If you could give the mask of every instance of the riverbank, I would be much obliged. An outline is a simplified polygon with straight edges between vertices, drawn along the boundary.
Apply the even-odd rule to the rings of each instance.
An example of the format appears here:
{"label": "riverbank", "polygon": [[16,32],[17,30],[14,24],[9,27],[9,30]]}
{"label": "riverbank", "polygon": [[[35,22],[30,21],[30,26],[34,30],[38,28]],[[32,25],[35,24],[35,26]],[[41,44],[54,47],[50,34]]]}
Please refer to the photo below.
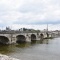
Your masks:
{"label": "riverbank", "polygon": [[21,59],[12,58],[12,57],[0,54],[0,60],[19,60]]}

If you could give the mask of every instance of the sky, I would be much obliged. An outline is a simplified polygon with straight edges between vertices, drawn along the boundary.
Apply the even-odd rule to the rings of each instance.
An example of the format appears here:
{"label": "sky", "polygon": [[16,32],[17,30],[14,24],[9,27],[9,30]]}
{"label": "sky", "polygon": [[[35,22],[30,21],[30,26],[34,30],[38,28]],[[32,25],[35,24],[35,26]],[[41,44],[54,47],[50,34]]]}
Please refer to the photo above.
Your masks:
{"label": "sky", "polygon": [[38,29],[42,30],[47,28],[47,23],[48,25],[49,30],[60,30],[60,0],[0,0],[0,29],[5,29],[6,25],[8,28],[8,26],[12,29],[17,29],[25,27],[25,28],[29,28]]}

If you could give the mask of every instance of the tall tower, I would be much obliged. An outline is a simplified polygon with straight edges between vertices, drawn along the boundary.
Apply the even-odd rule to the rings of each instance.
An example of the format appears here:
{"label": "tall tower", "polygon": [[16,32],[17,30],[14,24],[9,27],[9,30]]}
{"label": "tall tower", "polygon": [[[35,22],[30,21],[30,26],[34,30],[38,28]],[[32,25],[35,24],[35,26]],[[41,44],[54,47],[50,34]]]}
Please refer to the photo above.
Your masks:
{"label": "tall tower", "polygon": [[48,32],[48,23],[47,25],[47,34]]}
{"label": "tall tower", "polygon": [[47,35],[47,39],[49,37],[48,28],[48,23],[47,25],[47,33],[46,31]]}

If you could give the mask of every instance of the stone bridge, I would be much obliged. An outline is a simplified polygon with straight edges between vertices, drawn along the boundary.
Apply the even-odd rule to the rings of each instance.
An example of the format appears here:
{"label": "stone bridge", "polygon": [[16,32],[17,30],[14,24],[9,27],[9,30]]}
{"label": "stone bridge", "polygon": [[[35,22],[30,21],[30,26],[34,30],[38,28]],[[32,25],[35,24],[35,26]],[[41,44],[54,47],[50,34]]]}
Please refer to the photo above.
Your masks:
{"label": "stone bridge", "polygon": [[[7,44],[17,43],[22,42],[29,42],[37,40],[40,40],[42,38],[46,38],[47,36],[47,34],[45,33],[3,33],[5,34],[1,33],[0,36],[0,43]],[[49,38],[50,37],[53,35],[49,34]]]}

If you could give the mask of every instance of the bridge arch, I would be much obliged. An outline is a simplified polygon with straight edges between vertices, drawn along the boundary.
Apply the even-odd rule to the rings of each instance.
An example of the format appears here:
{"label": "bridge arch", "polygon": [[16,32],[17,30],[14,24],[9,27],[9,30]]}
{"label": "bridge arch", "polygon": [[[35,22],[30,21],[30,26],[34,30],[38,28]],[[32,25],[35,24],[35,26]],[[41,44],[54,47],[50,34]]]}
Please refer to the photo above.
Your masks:
{"label": "bridge arch", "polygon": [[35,34],[31,34],[31,41],[36,41],[36,35]]}
{"label": "bridge arch", "polygon": [[9,43],[9,39],[8,38],[4,36],[0,36],[0,44],[8,44]]}
{"label": "bridge arch", "polygon": [[48,31],[46,34],[47,34],[47,39],[49,36]]}
{"label": "bridge arch", "polygon": [[44,38],[44,34],[41,33],[40,36],[41,40],[42,39]]}
{"label": "bridge arch", "polygon": [[17,38],[16,42],[19,43],[26,42],[26,37],[23,35],[19,35],[15,37]]}

